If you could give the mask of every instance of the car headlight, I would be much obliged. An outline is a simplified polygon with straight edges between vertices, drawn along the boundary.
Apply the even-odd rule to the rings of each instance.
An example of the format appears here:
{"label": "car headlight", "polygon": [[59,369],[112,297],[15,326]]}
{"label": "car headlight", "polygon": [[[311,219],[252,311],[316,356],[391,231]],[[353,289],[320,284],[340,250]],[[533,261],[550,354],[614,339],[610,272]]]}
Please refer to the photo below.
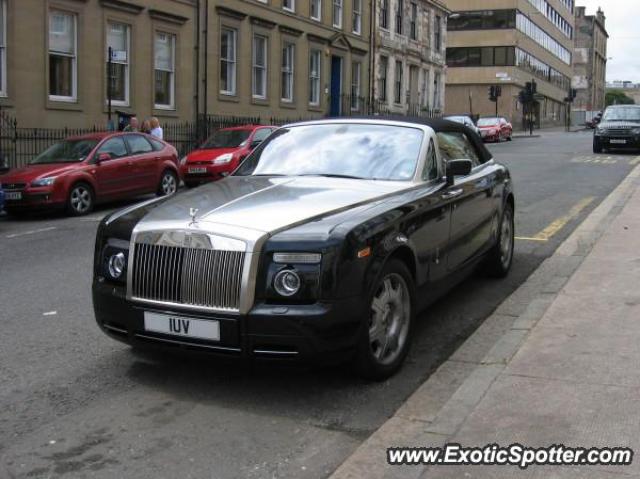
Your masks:
{"label": "car headlight", "polygon": [[597,127],[596,126],[595,133],[597,135],[601,135],[606,131],[603,128]]}
{"label": "car headlight", "polygon": [[232,159],[234,154],[230,153],[226,153],[214,159],[213,163],[216,164],[225,164],[229,163]]}
{"label": "car headlight", "polygon": [[47,178],[43,178],[35,180],[31,183],[31,186],[35,187],[48,186],[52,186],[55,181],[56,177],[45,177]]}
{"label": "car headlight", "polygon": [[278,294],[284,297],[289,297],[295,295],[300,289],[302,282],[300,277],[296,271],[291,269],[283,269],[276,274],[273,281],[273,287]]}
{"label": "car headlight", "polygon": [[114,282],[123,283],[126,281],[126,277],[128,258],[128,246],[127,242],[121,240],[110,238],[102,251],[102,266],[100,274],[108,280]]}
{"label": "car headlight", "polygon": [[107,261],[107,266],[108,272],[112,279],[120,279],[124,272],[126,265],[126,258],[123,252],[120,252],[110,255]]}

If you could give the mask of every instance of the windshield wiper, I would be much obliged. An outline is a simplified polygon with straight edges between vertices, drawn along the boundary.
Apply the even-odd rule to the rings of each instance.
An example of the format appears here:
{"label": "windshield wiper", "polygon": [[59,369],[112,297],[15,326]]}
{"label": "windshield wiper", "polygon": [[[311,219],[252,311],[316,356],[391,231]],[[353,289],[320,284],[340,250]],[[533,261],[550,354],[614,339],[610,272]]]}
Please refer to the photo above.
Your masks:
{"label": "windshield wiper", "polygon": [[362,180],[369,179],[367,178],[350,175],[337,174],[321,173],[309,173],[311,174],[306,174],[296,175],[299,176],[314,176],[325,177],[334,178],[355,179]]}

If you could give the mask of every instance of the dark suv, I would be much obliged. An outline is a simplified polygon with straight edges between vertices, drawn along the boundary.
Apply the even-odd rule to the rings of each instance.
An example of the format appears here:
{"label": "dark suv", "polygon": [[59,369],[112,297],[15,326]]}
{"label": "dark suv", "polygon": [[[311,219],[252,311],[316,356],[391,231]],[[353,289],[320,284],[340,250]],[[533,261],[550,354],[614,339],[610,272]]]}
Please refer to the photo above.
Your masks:
{"label": "dark suv", "polygon": [[602,153],[605,149],[620,148],[640,148],[640,106],[636,105],[617,105],[610,106],[605,110],[600,123],[595,130],[593,142],[593,153]]}

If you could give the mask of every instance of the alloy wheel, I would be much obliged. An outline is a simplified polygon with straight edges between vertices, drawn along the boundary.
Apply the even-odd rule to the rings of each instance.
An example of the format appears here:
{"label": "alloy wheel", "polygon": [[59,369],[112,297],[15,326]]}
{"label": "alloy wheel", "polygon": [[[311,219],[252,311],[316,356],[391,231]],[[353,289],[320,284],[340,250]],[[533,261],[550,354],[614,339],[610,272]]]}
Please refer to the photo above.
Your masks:
{"label": "alloy wheel", "polygon": [[396,273],[391,273],[384,278],[372,300],[371,307],[371,315],[369,323],[369,336],[370,350],[373,357],[378,363],[386,365],[393,363],[401,353],[408,338],[411,313],[411,302],[408,287],[403,277]]}
{"label": "alloy wheel", "polygon": [[177,181],[175,177],[172,173],[167,172],[163,175],[161,183],[161,189],[162,195],[166,196],[174,194],[177,190]]}
{"label": "alloy wheel", "polygon": [[513,252],[513,217],[511,208],[507,207],[504,212],[501,226],[500,245],[500,260],[504,268],[509,266]]}
{"label": "alloy wheel", "polygon": [[79,185],[74,187],[70,195],[70,203],[71,207],[76,214],[82,214],[87,212],[91,209],[92,203],[92,194],[90,190],[85,185]]}

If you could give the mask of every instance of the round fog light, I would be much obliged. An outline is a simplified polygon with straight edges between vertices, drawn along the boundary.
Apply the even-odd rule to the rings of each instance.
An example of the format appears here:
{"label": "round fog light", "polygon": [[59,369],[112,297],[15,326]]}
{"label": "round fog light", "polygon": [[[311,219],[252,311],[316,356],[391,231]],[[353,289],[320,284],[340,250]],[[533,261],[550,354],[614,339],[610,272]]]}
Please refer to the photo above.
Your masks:
{"label": "round fog light", "polygon": [[283,296],[288,297],[295,294],[300,290],[301,282],[299,275],[295,271],[289,270],[282,270],[276,274],[274,280],[274,287],[277,293]]}
{"label": "round fog light", "polygon": [[125,255],[121,252],[116,254],[109,257],[108,264],[108,270],[111,277],[115,279],[119,279],[124,271],[125,265]]}

